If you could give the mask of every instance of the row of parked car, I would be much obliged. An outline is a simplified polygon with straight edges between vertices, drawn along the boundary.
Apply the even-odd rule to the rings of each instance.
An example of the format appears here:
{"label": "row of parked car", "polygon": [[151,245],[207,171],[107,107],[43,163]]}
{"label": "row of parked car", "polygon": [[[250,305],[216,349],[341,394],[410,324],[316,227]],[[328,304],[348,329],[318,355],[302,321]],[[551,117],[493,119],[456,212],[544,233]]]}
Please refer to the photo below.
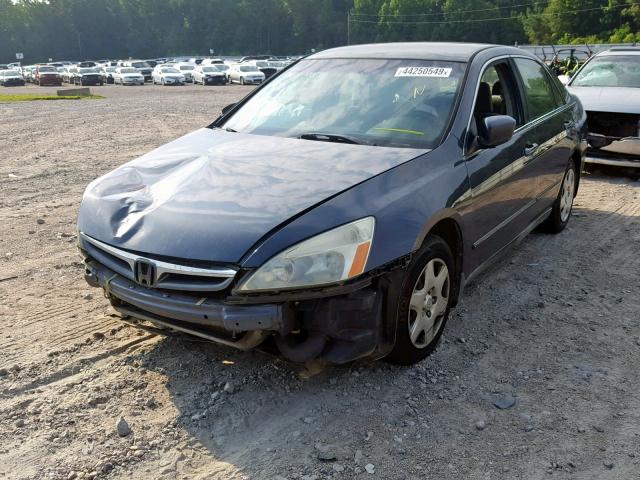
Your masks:
{"label": "row of parked car", "polygon": [[295,61],[294,58],[279,59],[267,56],[254,56],[228,60],[200,57],[169,59],[139,60],[105,60],[76,62],[60,62],[23,66],[18,64],[0,65],[0,86],[23,85],[28,82],[44,86],[59,86],[65,83],[77,85],[102,85],[106,84],[129,85],[143,85],[147,82],[164,85],[183,85],[187,83],[206,85],[221,85],[234,83],[257,85]]}

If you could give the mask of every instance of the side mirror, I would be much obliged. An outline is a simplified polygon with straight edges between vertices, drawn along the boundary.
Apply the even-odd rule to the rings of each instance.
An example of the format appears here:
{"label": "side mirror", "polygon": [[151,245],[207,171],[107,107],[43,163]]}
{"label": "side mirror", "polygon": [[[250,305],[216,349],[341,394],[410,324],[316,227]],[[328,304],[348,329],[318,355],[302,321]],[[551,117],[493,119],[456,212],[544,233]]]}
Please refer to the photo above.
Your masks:
{"label": "side mirror", "polygon": [[237,103],[232,103],[222,108],[222,114],[224,115],[227,113],[237,105]]}
{"label": "side mirror", "polygon": [[487,116],[483,121],[484,125],[484,131],[479,138],[481,146],[487,148],[495,147],[508,141],[512,138],[516,123],[515,119],[506,115]]}

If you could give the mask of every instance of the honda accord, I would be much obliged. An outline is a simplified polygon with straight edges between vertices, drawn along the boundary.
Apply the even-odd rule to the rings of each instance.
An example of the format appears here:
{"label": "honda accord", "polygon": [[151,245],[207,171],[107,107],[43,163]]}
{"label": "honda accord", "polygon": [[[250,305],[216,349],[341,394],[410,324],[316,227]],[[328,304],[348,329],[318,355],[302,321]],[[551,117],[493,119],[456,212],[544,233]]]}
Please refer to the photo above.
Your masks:
{"label": "honda accord", "polygon": [[244,350],[256,347],[275,348],[288,360],[301,362],[316,358],[332,363],[385,357],[401,365],[420,361],[436,348],[451,309],[457,304],[466,284],[509,247],[537,227],[559,233],[569,221],[586,147],[585,114],[581,105],[535,57],[514,47],[473,44],[399,43],[340,47],[307,56],[278,73],[235,105],[227,106],[212,124],[173,141],[93,181],[85,191],[79,213],[79,246],[85,261],[87,283],[100,288],[126,321],[154,331],[180,331]]}

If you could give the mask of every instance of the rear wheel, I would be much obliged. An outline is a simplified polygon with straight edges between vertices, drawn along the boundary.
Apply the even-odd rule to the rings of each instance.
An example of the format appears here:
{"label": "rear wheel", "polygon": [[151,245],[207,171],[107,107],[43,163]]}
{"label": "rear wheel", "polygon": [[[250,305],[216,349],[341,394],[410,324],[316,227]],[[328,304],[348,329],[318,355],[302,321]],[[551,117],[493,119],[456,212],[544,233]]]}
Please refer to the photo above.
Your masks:
{"label": "rear wheel", "polygon": [[576,177],[575,164],[571,159],[565,173],[558,196],[553,205],[552,210],[549,216],[541,225],[541,229],[550,233],[559,233],[565,228],[569,221],[571,214],[575,193]]}
{"label": "rear wheel", "polygon": [[245,82],[244,77],[240,77],[240,83],[241,85],[245,85]]}
{"label": "rear wheel", "polygon": [[419,362],[434,351],[440,339],[447,320],[453,298],[455,275],[454,261],[450,248],[442,238],[432,235],[425,242],[415,255],[407,270],[401,291],[397,319],[396,344],[386,360],[396,364],[407,365]]}

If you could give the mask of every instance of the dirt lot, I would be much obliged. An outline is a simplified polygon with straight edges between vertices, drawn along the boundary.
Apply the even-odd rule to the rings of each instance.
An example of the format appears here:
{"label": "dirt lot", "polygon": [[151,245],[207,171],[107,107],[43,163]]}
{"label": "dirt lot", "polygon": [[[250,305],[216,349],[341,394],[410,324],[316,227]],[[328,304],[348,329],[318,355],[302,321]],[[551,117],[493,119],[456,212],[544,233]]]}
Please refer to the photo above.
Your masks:
{"label": "dirt lot", "polygon": [[[160,338],[122,325],[99,291],[86,286],[75,244],[75,218],[84,187],[90,180],[149,150],[211,121],[223,106],[249,91],[243,87],[96,87],[106,100],[38,102],[0,104],[0,327],[0,478],[39,479],[105,478],[320,479],[328,478],[439,479],[640,479],[640,254],[640,183],[610,170],[585,177],[569,229],[556,236],[532,234],[509,256],[472,285],[447,326],[443,343],[431,358],[412,368],[398,368],[381,362],[352,364],[341,368],[303,368],[261,353],[243,353],[182,337]],[[115,425],[122,416],[133,432],[120,438]],[[493,404],[515,400],[515,406],[501,410]],[[11,92],[45,90],[29,87]]]}

